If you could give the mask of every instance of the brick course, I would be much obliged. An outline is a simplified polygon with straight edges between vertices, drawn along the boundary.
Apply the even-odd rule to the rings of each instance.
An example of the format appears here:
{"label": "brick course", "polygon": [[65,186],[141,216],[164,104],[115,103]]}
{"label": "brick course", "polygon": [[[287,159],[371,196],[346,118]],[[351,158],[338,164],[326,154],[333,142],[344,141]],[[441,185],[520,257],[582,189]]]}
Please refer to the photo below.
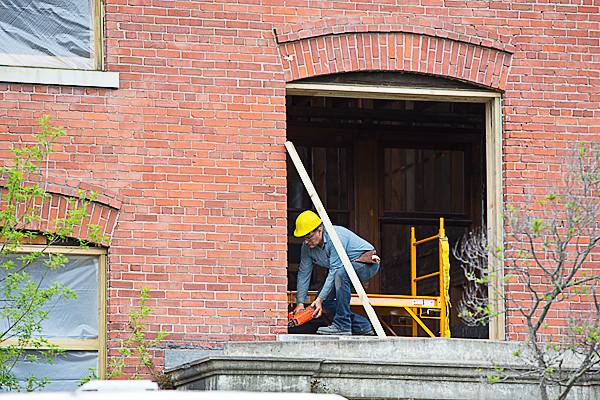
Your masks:
{"label": "brick course", "polygon": [[[561,156],[570,142],[598,138],[600,117],[600,6],[591,0],[554,3],[421,0],[400,1],[352,0],[322,1],[299,0],[209,1],[105,0],[106,70],[120,72],[120,90],[0,83],[0,150],[4,159],[10,142],[29,143],[38,117],[45,113],[66,128],[68,135],[57,142],[49,171],[58,192],[86,183],[103,197],[97,208],[107,222],[118,211],[109,252],[109,334],[111,339],[133,305],[137,288],[150,286],[155,311],[151,327],[169,332],[168,345],[209,348],[230,340],[273,340],[278,333],[286,333],[286,245],[285,82],[326,73],[366,70],[402,70],[456,78],[503,91],[505,200],[520,203],[529,194],[543,194],[560,175]],[[522,320],[508,315],[508,338],[521,341]],[[566,316],[556,315],[556,327],[564,323]]]}

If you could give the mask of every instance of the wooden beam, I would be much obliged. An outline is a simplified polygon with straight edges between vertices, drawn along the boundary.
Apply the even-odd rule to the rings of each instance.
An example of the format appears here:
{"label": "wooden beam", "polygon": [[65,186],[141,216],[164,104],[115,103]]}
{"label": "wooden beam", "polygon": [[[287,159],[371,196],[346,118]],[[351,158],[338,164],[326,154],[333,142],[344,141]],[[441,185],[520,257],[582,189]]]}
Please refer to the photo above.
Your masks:
{"label": "wooden beam", "polygon": [[[96,351],[99,349],[100,341],[96,339],[47,339],[48,343],[52,345],[56,345],[65,350],[86,351]],[[12,345],[18,345],[18,338],[10,338],[8,339],[3,339],[0,343],[0,347],[6,347]],[[25,349],[32,350],[44,350],[51,348],[47,346],[35,347],[32,346]]]}
{"label": "wooden beam", "polygon": [[73,246],[50,246],[46,248],[46,246],[27,245],[23,245],[18,247],[17,253],[27,253],[43,251],[45,255],[46,254],[53,253],[61,254],[84,255],[103,255],[107,254],[107,250],[104,248],[95,248],[91,247],[87,249]]}
{"label": "wooden beam", "polygon": [[415,135],[418,135],[420,143],[426,142],[435,143],[480,143],[485,129],[420,127],[404,125],[376,125],[311,122],[288,121],[288,139],[311,143],[312,147],[325,143],[326,139],[332,142],[337,135],[346,140],[356,141],[365,130],[369,130],[369,136],[376,139],[393,142],[415,142]]}
{"label": "wooden beam", "polygon": [[[377,141],[372,139],[357,141],[355,145],[355,154],[354,173],[356,177],[355,194],[356,209],[363,211],[355,213],[356,229],[356,233],[370,243],[381,253],[381,245],[379,241],[378,207],[379,203],[377,193],[378,195],[377,156]],[[380,281],[381,273],[378,273],[373,279],[369,281],[369,292],[377,292],[380,290]]]}
{"label": "wooden beam", "polygon": [[[393,307],[391,308],[405,307],[422,308],[427,309],[440,308],[439,297],[425,296],[417,296],[419,297],[404,295],[384,295],[370,294],[367,295],[372,306],[377,307]],[[362,305],[362,302],[356,294],[352,294],[351,301],[351,305]]]}
{"label": "wooden beam", "polygon": [[[488,243],[492,251],[501,248],[503,243],[503,221],[502,217],[503,209],[502,158],[502,128],[501,99],[497,98],[486,105],[486,118],[487,122],[486,137],[487,198],[487,227]],[[492,283],[488,289],[488,296],[493,312],[496,316],[490,319],[490,339],[499,340],[505,340],[504,278],[503,271],[503,265],[499,264]],[[488,259],[493,260],[495,256],[490,253]],[[498,264],[497,260],[494,265]]]}
{"label": "wooden beam", "polygon": [[92,13],[93,11],[93,18],[94,44],[93,42],[94,50],[94,57],[95,69],[100,71],[104,70],[104,25],[103,4],[103,0],[93,0]]}
{"label": "wooden beam", "polygon": [[108,363],[107,348],[107,269],[108,267],[107,262],[108,258],[106,254],[99,255],[98,270],[98,343],[98,377],[101,379],[106,379]]}
{"label": "wooden beam", "polygon": [[415,100],[420,101],[426,100],[466,102],[487,102],[492,99],[501,97],[501,93],[483,90],[441,89],[400,87],[389,87],[369,85],[350,85],[328,84],[300,83],[286,83],[287,94],[294,95],[335,97],[344,97],[361,98]]}
{"label": "wooden beam", "polygon": [[484,126],[485,120],[482,116],[474,114],[444,113],[429,111],[404,110],[384,109],[346,108],[301,106],[287,106],[287,116],[288,120],[295,117],[340,119],[355,120],[394,121],[400,122],[413,123],[418,122],[430,124],[440,124],[445,125],[454,124],[458,124],[467,126],[471,124],[478,124]]}

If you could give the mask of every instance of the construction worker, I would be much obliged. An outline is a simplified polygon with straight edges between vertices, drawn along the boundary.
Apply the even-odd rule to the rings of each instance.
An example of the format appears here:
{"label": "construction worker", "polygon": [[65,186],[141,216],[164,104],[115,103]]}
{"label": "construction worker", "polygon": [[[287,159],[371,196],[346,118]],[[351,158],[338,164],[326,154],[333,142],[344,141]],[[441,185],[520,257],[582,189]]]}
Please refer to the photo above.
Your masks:
{"label": "construction worker", "polygon": [[[297,283],[297,303],[295,313],[305,308],[304,302],[307,294],[313,268],[313,263],[329,269],[327,277],[315,300],[311,305],[316,308],[312,315],[316,318],[320,317],[323,310],[334,315],[332,324],[318,329],[317,334],[334,335],[374,335],[373,330],[368,319],[350,311],[351,287],[350,279],[334,246],[319,217],[313,212],[308,210],[301,213],[296,220],[295,237],[302,237],[304,241],[301,248],[301,257]],[[361,282],[368,280],[376,274],[379,268],[379,257],[375,255],[375,251],[372,245],[349,230],[340,226],[333,226]]]}

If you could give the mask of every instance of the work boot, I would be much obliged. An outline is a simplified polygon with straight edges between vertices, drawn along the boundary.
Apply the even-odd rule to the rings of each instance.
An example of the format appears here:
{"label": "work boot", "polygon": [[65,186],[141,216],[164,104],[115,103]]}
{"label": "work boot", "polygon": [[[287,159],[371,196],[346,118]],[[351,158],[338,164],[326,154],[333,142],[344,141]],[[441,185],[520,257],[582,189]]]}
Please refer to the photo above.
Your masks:
{"label": "work boot", "polygon": [[319,327],[316,333],[318,334],[329,335],[352,335],[352,331],[344,331],[335,326],[335,325],[331,324],[331,325],[324,327]]}
{"label": "work boot", "polygon": [[374,336],[374,332],[372,328],[370,327],[362,331],[354,332],[352,333],[355,335],[373,336]]}

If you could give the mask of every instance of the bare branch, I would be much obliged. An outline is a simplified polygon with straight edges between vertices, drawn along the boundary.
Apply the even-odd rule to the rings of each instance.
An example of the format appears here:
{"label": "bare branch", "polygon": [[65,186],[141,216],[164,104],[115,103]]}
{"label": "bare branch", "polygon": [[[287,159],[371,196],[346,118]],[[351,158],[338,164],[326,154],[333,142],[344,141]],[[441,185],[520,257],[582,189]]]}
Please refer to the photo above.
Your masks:
{"label": "bare branch", "polygon": [[[493,285],[499,275],[511,290],[507,290],[502,300],[506,302],[506,312],[510,315],[522,315],[528,338],[522,351],[515,355],[524,367],[515,376],[515,371],[498,373],[494,379],[511,379],[517,376],[538,378],[541,399],[547,399],[549,388],[558,389],[558,399],[564,399],[575,384],[586,376],[597,373],[600,362],[599,351],[600,301],[594,287],[600,279],[600,272],[589,265],[591,255],[598,252],[600,244],[600,153],[597,147],[581,143],[561,165],[565,166],[564,180],[557,182],[542,199],[539,194],[531,195],[523,201],[525,210],[506,205],[503,249],[489,249],[483,228],[463,238],[454,249],[454,255],[462,264],[468,283],[459,306],[460,316],[469,324],[482,323],[495,316],[486,295],[489,289],[492,293],[504,293]],[[569,318],[569,332],[556,333],[549,329],[549,315],[558,315],[566,308],[559,305],[565,301],[576,302],[592,307],[588,314]]]}

